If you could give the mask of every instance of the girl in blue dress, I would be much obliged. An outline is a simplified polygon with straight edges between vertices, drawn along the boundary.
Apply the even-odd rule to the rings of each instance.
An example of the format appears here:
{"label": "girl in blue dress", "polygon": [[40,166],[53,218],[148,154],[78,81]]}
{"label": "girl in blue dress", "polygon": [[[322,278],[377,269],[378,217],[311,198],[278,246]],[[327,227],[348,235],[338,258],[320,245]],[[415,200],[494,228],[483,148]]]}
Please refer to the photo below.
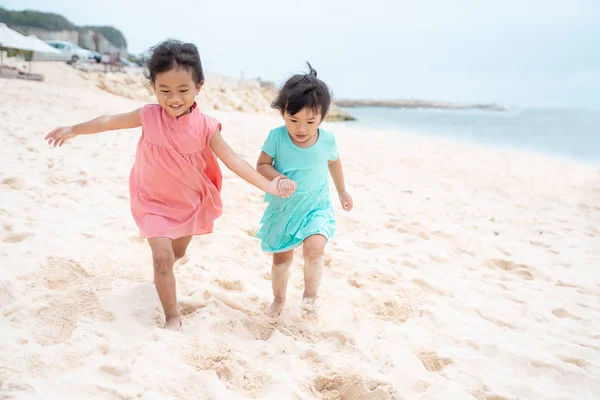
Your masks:
{"label": "girl in blue dress", "polygon": [[303,318],[313,320],[317,318],[315,302],[323,270],[323,260],[325,245],[334,235],[336,228],[335,216],[330,199],[329,173],[334,183],[343,209],[349,212],[353,206],[352,198],[346,189],[341,161],[339,157],[335,138],[332,133],[319,128],[330,107],[331,95],[328,86],[317,77],[317,73],[309,63],[309,73],[295,75],[288,79],[271,105],[280,111],[286,125],[271,130],[263,146],[257,164],[257,170],[270,181],[283,175],[277,187],[284,197],[278,197],[268,194],[264,197],[268,205],[261,220],[262,225],[256,236],[261,240],[263,252],[273,253],[272,274],[273,303],[264,311],[268,316],[277,317],[284,307],[290,266],[294,255],[293,249],[302,245],[304,258],[304,291],[301,312]]}

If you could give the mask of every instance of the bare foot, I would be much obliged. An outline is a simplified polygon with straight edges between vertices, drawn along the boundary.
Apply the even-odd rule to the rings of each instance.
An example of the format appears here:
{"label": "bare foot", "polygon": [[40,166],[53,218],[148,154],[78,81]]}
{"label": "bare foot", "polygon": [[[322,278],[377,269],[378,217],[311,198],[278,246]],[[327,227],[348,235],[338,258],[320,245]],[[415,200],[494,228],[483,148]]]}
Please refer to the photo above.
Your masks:
{"label": "bare foot", "polygon": [[177,331],[181,330],[182,325],[181,320],[179,315],[171,317],[167,318],[166,317],[165,328],[169,330],[173,330]]}
{"label": "bare foot", "polygon": [[274,300],[264,312],[266,315],[272,318],[275,318],[279,316],[284,307],[285,303],[283,302],[278,301]]}
{"label": "bare foot", "polygon": [[316,321],[318,318],[316,304],[316,297],[304,297],[302,301],[301,310],[301,317],[308,321]]}

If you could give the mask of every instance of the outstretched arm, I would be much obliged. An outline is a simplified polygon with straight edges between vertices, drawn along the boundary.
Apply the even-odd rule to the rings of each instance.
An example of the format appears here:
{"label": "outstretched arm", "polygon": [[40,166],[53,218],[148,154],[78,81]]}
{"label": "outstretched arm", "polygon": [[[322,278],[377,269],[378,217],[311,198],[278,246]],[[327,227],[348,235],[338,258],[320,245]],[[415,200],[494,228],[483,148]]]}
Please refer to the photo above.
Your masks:
{"label": "outstretched arm", "polygon": [[64,142],[77,136],[78,135],[99,133],[104,131],[126,129],[133,128],[141,126],[141,108],[127,113],[108,115],[104,115],[88,121],[68,127],[58,127],[51,131],[45,138],[50,145],[58,146],[62,146]]}
{"label": "outstretched arm", "polygon": [[213,135],[210,141],[210,147],[217,156],[218,158],[222,160],[226,167],[246,181],[263,191],[276,196],[280,196],[277,186],[278,183],[281,178],[276,178],[272,180],[267,179],[252,168],[250,164],[237,155],[229,145],[224,140],[219,130],[217,130]]}
{"label": "outstretched arm", "polygon": [[334,161],[330,161],[328,165],[330,174],[334,182],[342,207],[346,211],[350,211],[353,207],[353,201],[351,195],[347,191],[345,185],[342,163],[339,157]]}

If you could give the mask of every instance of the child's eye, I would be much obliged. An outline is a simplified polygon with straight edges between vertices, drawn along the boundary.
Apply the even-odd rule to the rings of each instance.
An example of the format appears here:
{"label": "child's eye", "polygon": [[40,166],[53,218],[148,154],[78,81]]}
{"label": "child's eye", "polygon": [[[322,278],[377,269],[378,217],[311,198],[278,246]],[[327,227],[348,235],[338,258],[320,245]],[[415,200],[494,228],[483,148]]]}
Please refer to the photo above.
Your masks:
{"label": "child's eye", "polygon": [[315,121],[312,121],[308,122],[308,124],[313,124],[314,122]]}
{"label": "child's eye", "polygon": [[170,92],[168,91],[160,91],[164,94],[168,94]]}
{"label": "child's eye", "polygon": [[185,93],[189,91],[190,90],[185,89],[187,90],[182,90],[179,92],[184,93]]}
{"label": "child's eye", "polygon": [[298,121],[296,120],[291,119],[290,121],[293,123],[296,123]]}

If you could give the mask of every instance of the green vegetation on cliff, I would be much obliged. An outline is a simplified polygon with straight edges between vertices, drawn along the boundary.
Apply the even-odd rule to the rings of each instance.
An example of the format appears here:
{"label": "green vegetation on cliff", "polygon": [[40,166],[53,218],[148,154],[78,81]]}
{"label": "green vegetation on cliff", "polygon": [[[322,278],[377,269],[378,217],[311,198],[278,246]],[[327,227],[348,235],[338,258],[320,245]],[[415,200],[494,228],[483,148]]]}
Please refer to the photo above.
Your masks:
{"label": "green vegetation on cliff", "polygon": [[26,27],[31,27],[54,31],[67,30],[77,30],[79,31],[96,30],[115,46],[121,48],[127,47],[127,42],[121,31],[111,26],[84,26],[78,27],[62,16],[57,14],[36,11],[32,10],[14,11],[8,10],[0,7],[0,21],[9,26]]}
{"label": "green vegetation on cliff", "polygon": [[11,11],[0,7],[0,21],[10,26],[23,26],[39,28],[49,30],[71,30],[75,29],[75,25],[62,16],[57,14],[40,12],[31,10],[17,11]]}

